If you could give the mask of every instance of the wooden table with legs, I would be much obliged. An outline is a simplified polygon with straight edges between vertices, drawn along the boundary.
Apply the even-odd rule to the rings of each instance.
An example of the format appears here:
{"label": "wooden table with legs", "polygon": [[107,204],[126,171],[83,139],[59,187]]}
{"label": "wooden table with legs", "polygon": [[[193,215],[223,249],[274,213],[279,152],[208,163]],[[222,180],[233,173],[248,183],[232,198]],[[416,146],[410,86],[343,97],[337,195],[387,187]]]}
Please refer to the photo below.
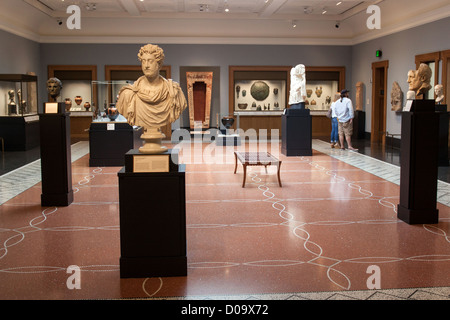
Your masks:
{"label": "wooden table with legs", "polygon": [[244,172],[243,177],[243,182],[242,187],[246,187],[245,186],[247,171],[247,166],[264,166],[267,173],[267,166],[272,165],[277,165],[277,174],[279,186],[282,187],[280,176],[280,169],[282,161],[281,161],[268,152],[243,152],[235,151],[235,167],[234,174],[236,174],[238,162],[238,159],[242,163]]}

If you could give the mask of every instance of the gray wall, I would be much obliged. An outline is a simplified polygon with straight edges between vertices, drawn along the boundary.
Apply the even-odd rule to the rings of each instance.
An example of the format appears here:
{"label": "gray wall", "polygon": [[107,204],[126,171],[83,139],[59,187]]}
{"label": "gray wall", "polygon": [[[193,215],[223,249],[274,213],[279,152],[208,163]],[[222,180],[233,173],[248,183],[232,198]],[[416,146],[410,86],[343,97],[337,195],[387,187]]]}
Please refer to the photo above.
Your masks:
{"label": "gray wall", "polygon": [[[0,30],[0,74],[25,74],[29,72],[34,72],[38,77],[38,85],[40,86],[43,80],[45,83],[46,71],[44,74],[40,60],[40,44],[12,34],[4,31]],[[42,97],[39,97],[39,105],[42,105]]]}
{"label": "gray wall", "polygon": [[[163,48],[165,55],[165,64],[171,66],[171,73],[174,80],[180,82],[180,67],[199,67],[214,66],[220,67],[220,109],[223,114],[228,114],[228,66],[251,66],[255,65],[268,66],[294,66],[301,63],[310,66],[345,66],[347,75],[346,85],[351,85],[351,47],[345,46],[305,46],[241,45],[192,45],[158,44]],[[41,44],[41,62],[43,66],[51,65],[78,64],[97,65],[98,80],[104,80],[104,65],[134,65],[139,64],[137,54],[142,44]],[[212,115],[212,125],[215,125],[215,116]],[[45,94],[45,88],[41,87],[41,94]],[[183,113],[183,118],[187,117]]]}
{"label": "gray wall", "polygon": [[[404,94],[404,103],[406,100],[406,94],[408,90],[407,75],[408,71],[415,68],[415,55],[428,53],[450,49],[450,18],[446,18],[441,20],[360,44],[356,45],[352,47],[352,62],[351,89],[355,87],[357,82],[362,81],[365,85],[365,105],[364,109],[366,112],[366,132],[371,132],[372,90],[371,78],[372,76],[372,63],[380,61],[388,60],[389,64],[387,82],[387,122],[386,127],[388,132],[397,134],[401,132],[401,115],[391,111],[391,100],[390,96],[393,82],[398,82]],[[375,58],[375,50],[382,50],[383,54],[382,58]],[[439,78],[441,82],[442,74],[440,65],[440,74]],[[355,99],[355,90],[353,89],[352,98]],[[366,99],[369,99],[369,105],[366,104]]]}
{"label": "gray wall", "polygon": [[[400,133],[400,116],[391,111],[390,96],[393,81],[397,81],[406,95],[407,90],[406,75],[409,70],[415,68],[414,55],[450,49],[450,17],[438,21],[353,46],[296,46],[254,45],[193,45],[159,44],[165,51],[167,65],[171,65],[172,77],[175,81],[180,81],[180,67],[193,66],[216,66],[220,68],[220,110],[224,113],[228,113],[228,66],[251,65],[294,66],[300,63],[310,66],[346,66],[346,87],[351,90],[351,98],[355,99],[355,84],[361,80],[365,85],[365,102],[369,98],[369,105],[365,104],[366,118],[366,132],[371,132],[371,72],[372,63],[381,60],[389,60],[387,103],[387,130],[392,133]],[[40,44],[0,30],[0,73],[25,73],[33,70],[39,77],[39,106],[42,106],[42,99],[46,98],[45,82],[47,78],[47,66],[53,64],[89,64],[98,65],[98,80],[104,80],[104,65],[138,64],[137,53],[142,44]],[[383,50],[383,56],[380,60],[374,56],[377,49]]]}

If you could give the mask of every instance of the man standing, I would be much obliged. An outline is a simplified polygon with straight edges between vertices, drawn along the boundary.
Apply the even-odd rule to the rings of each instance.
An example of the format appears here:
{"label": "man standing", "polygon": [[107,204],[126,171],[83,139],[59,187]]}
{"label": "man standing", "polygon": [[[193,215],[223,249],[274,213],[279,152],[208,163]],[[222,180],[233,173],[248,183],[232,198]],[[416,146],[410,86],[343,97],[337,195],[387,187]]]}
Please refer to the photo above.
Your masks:
{"label": "man standing", "polygon": [[342,150],[345,150],[344,143],[344,135],[348,146],[349,150],[357,151],[357,149],[353,148],[351,142],[351,138],[353,131],[353,121],[354,115],[353,106],[351,101],[348,97],[348,90],[345,89],[341,91],[340,99],[335,102],[334,109],[336,115],[338,119],[338,128],[340,144]]}

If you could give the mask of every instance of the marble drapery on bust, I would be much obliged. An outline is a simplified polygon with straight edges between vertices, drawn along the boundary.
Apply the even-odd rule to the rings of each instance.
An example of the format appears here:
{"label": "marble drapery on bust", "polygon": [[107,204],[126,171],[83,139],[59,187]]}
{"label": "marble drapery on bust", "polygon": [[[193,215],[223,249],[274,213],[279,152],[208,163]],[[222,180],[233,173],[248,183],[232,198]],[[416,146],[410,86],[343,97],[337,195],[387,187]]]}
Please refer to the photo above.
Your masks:
{"label": "marble drapery on bust", "polygon": [[186,100],[179,84],[170,79],[166,79],[160,76],[162,84],[158,90],[154,90],[148,85],[146,77],[142,75],[134,84],[123,87],[119,92],[119,98],[117,104],[118,111],[127,118],[129,124],[139,126],[146,128],[159,128],[175,121],[180,117],[181,113],[186,107]]}

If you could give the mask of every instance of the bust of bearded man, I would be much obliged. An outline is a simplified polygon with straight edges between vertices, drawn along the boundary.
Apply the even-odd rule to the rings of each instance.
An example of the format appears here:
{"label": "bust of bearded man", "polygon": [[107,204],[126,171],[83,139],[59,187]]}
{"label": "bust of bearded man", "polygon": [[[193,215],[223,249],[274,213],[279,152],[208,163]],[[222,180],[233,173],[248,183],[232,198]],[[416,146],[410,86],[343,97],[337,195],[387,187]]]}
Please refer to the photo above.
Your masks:
{"label": "bust of bearded man", "polygon": [[160,132],[160,128],[175,121],[180,117],[181,113],[187,106],[187,102],[179,84],[171,80],[166,79],[159,74],[164,58],[163,50],[157,45],[148,44],[142,47],[138,53],[138,57],[141,63],[144,75],[139,78],[133,85],[127,85],[120,90],[118,100],[116,106],[120,114],[127,118],[128,123],[133,126],[140,126],[144,128],[144,133],[142,138],[148,142],[139,151],[143,153],[152,153],[156,154],[165,152],[167,149],[161,146],[161,141],[165,136]]}

